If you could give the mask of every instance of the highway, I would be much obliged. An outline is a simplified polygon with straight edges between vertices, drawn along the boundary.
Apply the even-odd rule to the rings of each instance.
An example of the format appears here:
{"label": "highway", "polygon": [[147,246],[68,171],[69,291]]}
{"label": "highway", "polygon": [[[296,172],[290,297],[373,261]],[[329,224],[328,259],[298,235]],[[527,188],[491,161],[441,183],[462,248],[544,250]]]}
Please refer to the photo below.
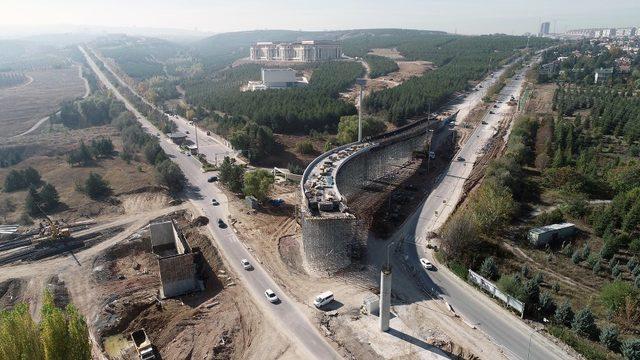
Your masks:
{"label": "highway", "polygon": [[[206,131],[197,128],[190,122],[182,116],[165,113],[177,126],[177,131],[184,133],[193,144],[198,144],[199,149],[199,153],[203,154],[210,163],[219,163],[227,156],[234,158],[240,163],[245,163],[242,159],[237,157],[238,153],[234,151],[228,141],[216,134],[206,135]],[[91,54],[103,62],[105,67],[117,80],[121,85],[127,88],[143,102],[157,110],[163,112],[157,106],[138,94],[136,90],[127,83],[116,73],[108,62],[92,49],[87,49]]]}
{"label": "highway", "polygon": [[[395,236],[396,239],[405,238],[405,248],[410,264],[416,268],[421,269],[419,258],[426,257],[435,263],[431,253],[426,250],[426,232],[437,231],[451,214],[463,193],[463,184],[471,172],[474,163],[479,157],[483,148],[497,132],[499,122],[511,108],[506,103],[512,95],[518,99],[523,89],[525,68],[515,75],[500,92],[498,108],[492,109],[495,114],[486,113],[483,119],[484,124],[478,125],[472,134],[454,157],[446,173],[425,201],[399,231]],[[505,356],[514,359],[565,359],[571,357],[548,339],[527,325],[517,317],[494,302],[485,294],[480,294],[478,290],[463,281],[441,265],[439,271],[419,272],[419,281],[436,292],[443,300],[447,301],[462,318],[482,331],[495,343],[505,349]],[[463,107],[468,106],[462,103],[458,108]],[[457,161],[458,156],[465,161]]]}
{"label": "highway", "polygon": [[[176,145],[171,142],[165,135],[160,134],[160,144],[165,151],[180,167],[189,181],[189,188],[185,192],[185,196],[210,219],[208,227],[214,238],[216,247],[220,250],[227,263],[242,281],[244,286],[265,315],[270,319],[275,331],[281,331],[306,358],[329,359],[337,359],[341,357],[312,324],[297,303],[290,298],[273,280],[267,272],[245,247],[234,232],[231,226],[220,228],[217,224],[217,219],[224,219],[226,224],[229,214],[226,198],[217,186],[207,182],[207,175],[202,172],[200,164],[195,158],[181,153]],[[157,134],[158,130],[118,91],[83,48],[79,47],[99,79],[137,118],[145,130],[151,134]],[[280,304],[270,304],[264,296],[264,291],[270,287],[281,299]],[[244,258],[248,259],[255,268],[250,271],[244,270],[239,261]],[[212,140],[211,151],[228,151],[227,147]],[[212,206],[211,202],[214,197],[220,202],[220,206]]]}

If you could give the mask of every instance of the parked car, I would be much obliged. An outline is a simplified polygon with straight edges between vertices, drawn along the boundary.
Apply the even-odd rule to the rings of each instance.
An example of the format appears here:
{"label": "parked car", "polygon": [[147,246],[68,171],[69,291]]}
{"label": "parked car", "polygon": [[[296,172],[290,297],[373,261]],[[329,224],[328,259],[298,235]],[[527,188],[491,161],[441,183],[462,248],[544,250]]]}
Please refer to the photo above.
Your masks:
{"label": "parked car", "polygon": [[462,157],[458,156],[456,160],[462,162],[463,162],[466,160]]}
{"label": "parked car", "polygon": [[245,270],[249,270],[253,268],[249,261],[246,259],[242,259],[241,262],[242,265]]}
{"label": "parked car", "polygon": [[184,132],[187,134],[191,134],[190,133],[188,130]]}
{"label": "parked car", "polygon": [[269,289],[268,288],[265,292],[265,296],[268,300],[268,301],[272,303],[276,303],[280,301],[278,297],[273,290]]}
{"label": "parked car", "polygon": [[334,294],[330,291],[326,291],[316,296],[314,300],[314,305],[316,308],[320,308],[323,306],[328,304],[334,300]]}
{"label": "parked car", "polygon": [[219,228],[226,228],[227,225],[225,223],[221,218],[218,218],[218,224]]}
{"label": "parked car", "polygon": [[212,202],[211,200],[213,206],[218,206],[219,204],[219,202],[214,198],[213,200],[212,198]]}
{"label": "parked car", "polygon": [[216,176],[212,176],[208,178],[207,181],[211,183],[217,181],[218,179],[218,177]]}
{"label": "parked car", "polygon": [[493,111],[489,111],[490,114],[495,114],[495,112]]}
{"label": "parked car", "polygon": [[425,258],[421,258],[420,261],[421,265],[427,270],[434,270],[435,268],[435,266],[429,261]]}
{"label": "parked car", "polygon": [[487,122],[483,120],[481,123],[484,125],[485,125],[489,124]]}

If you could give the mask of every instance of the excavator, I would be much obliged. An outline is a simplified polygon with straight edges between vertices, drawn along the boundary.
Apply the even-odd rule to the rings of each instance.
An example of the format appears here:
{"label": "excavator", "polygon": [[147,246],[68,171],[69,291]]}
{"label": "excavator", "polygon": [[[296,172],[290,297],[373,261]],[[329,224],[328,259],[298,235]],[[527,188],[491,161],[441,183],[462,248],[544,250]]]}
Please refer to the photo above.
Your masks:
{"label": "excavator", "polygon": [[49,240],[54,241],[62,239],[66,239],[70,237],[70,232],[69,228],[61,228],[59,221],[53,221],[38,205],[38,208],[43,215],[47,221],[49,225],[47,226],[41,226],[40,235],[45,236],[49,238]]}

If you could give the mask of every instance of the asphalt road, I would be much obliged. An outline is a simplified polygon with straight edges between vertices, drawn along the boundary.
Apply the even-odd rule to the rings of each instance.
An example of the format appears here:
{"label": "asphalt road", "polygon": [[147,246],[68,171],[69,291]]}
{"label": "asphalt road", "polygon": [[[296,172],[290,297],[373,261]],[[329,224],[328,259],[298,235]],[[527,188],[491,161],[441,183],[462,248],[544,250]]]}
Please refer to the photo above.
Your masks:
{"label": "asphalt road", "polygon": [[[217,246],[229,264],[242,281],[244,286],[266,316],[270,317],[275,330],[283,333],[306,358],[329,359],[342,358],[311,323],[301,309],[271,278],[267,272],[245,247],[229,225],[221,229],[217,223],[217,219],[222,219],[226,224],[229,216],[226,196],[213,184],[207,182],[207,175],[202,172],[200,164],[195,158],[181,153],[176,145],[171,142],[167,137],[160,134],[160,144],[165,151],[180,167],[189,181],[189,188],[184,195],[211,220],[207,227],[214,237]],[[110,82],[82,47],[80,47],[89,64],[102,83],[114,93],[137,118],[145,130],[152,134],[157,134],[158,130],[125,98],[118,91]],[[270,304],[265,297],[263,292],[268,288],[272,289],[282,301],[278,304]],[[240,259],[248,259],[255,268],[250,271],[244,270],[240,263]],[[211,203],[213,198],[217,199],[220,205],[215,207]],[[218,144],[221,150],[226,149],[222,144]]]}
{"label": "asphalt road", "polygon": [[[420,281],[440,295],[467,323],[472,324],[492,339],[495,343],[504,348],[507,356],[514,359],[565,359],[571,357],[552,342],[527,325],[514,315],[499,306],[490,299],[445,269],[420,273]],[[498,107],[491,109],[495,114],[486,113],[482,120],[487,124],[479,124],[470,137],[455,156],[447,172],[422,205],[397,236],[405,238],[408,242],[405,246],[408,250],[411,264],[420,270],[419,257],[425,257],[434,260],[425,248],[425,236],[427,232],[437,230],[446,220],[453,211],[463,192],[463,184],[471,172],[474,163],[481,154],[483,148],[496,133],[498,125],[503,116],[510,108],[506,103],[512,95],[518,99],[522,88],[525,68],[509,81],[500,93]]]}

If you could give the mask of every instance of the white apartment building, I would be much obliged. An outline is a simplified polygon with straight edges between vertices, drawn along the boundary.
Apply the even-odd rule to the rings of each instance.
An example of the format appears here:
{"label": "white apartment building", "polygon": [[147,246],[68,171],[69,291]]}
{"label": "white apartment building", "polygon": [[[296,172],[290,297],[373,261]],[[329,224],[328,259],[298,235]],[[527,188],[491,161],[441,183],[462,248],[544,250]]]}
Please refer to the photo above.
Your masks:
{"label": "white apartment building", "polygon": [[340,43],[329,41],[320,41],[309,40],[305,41],[288,43],[284,42],[257,42],[250,47],[250,60],[255,61],[278,61],[301,62],[309,62],[330,60],[339,59],[342,54],[342,49]]}

